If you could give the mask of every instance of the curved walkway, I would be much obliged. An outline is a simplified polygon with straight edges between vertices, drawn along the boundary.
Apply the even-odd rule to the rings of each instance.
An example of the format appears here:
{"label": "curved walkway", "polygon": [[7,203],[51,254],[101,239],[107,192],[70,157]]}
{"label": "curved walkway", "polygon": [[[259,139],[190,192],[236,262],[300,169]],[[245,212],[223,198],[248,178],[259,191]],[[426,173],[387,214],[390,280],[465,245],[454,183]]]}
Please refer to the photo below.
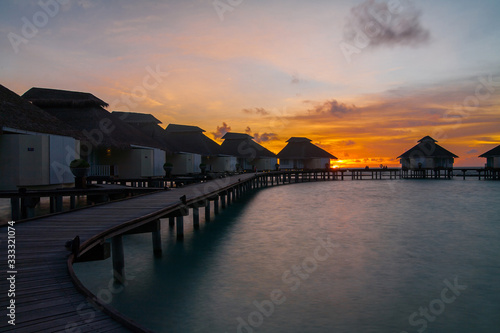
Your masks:
{"label": "curved walkway", "polygon": [[[0,242],[2,249],[0,268],[3,277],[0,281],[0,299],[1,313],[0,332],[115,332],[148,331],[125,318],[110,308],[100,308],[76,289],[72,281],[72,270],[67,268],[74,260],[73,255],[65,249],[65,243],[78,235],[82,243],[80,248],[82,252],[107,239],[155,220],[183,207],[179,197],[186,195],[186,205],[215,196],[219,193],[254,179],[256,174],[242,174],[169,191],[165,191],[74,211],[54,215],[14,224],[10,231],[15,233],[15,244],[7,238],[9,230],[7,226],[0,228]],[[15,246],[15,266],[8,268],[7,243]],[[11,304],[15,305],[15,311],[6,308]],[[14,319],[15,326],[7,322]],[[76,288],[83,288],[77,281]],[[9,318],[8,313],[15,314]]]}

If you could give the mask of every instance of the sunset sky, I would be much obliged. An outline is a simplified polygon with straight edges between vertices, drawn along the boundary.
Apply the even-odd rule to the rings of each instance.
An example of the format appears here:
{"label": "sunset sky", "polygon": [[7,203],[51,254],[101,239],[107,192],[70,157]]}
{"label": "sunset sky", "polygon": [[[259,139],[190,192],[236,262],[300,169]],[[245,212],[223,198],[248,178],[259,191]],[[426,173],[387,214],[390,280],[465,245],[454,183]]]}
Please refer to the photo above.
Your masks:
{"label": "sunset sky", "polygon": [[500,1],[437,0],[413,1],[400,0],[355,1],[339,0],[233,0],[131,1],[55,0],[25,1],[0,1],[0,83],[21,95],[32,86],[90,92],[110,104],[109,110],[151,113],[163,122],[163,128],[170,123],[195,125],[205,129],[209,137],[216,138],[225,131],[248,132],[269,149],[278,153],[290,136],[305,136],[340,159],[339,166],[398,165],[397,157],[426,135],[431,135],[443,146],[457,155],[456,166],[483,166],[486,160],[476,156],[500,144]]}

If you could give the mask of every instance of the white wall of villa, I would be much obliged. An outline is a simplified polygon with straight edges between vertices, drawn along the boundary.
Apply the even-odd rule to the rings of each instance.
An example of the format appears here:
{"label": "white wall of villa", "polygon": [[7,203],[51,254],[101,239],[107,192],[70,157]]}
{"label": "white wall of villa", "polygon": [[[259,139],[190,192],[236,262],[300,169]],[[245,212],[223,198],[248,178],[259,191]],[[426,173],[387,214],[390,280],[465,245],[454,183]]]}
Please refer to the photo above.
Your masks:
{"label": "white wall of villa", "polygon": [[492,156],[494,157],[489,157],[487,158],[487,162],[485,165],[485,167],[492,168],[500,168],[500,156]]}
{"label": "white wall of villa", "polygon": [[454,158],[448,158],[426,157],[417,157],[415,158],[406,158],[400,159],[401,166],[404,168],[413,169],[417,169],[421,168],[425,169],[444,168],[452,168],[454,163]]}
{"label": "white wall of villa", "polygon": [[36,133],[31,133],[27,134],[6,134],[0,135],[0,154],[1,158],[0,169],[0,190],[15,190],[20,187],[37,188],[42,187],[47,188],[65,186],[72,186],[74,183],[74,177],[69,168],[69,163],[74,159],[79,157],[78,151],[79,141],[69,137]]}
{"label": "white wall of villa", "polygon": [[102,149],[94,150],[88,158],[88,160],[91,165],[91,171],[90,175],[95,176],[116,176],[123,179],[158,177],[164,176],[163,164],[165,163],[165,151],[156,148],[142,147],[135,147],[125,150],[115,149]]}
{"label": "white wall of villa", "polygon": [[277,164],[278,160],[279,159],[271,157],[269,158],[259,158],[254,160],[255,166],[256,167],[258,171],[275,170],[276,167],[274,166]]}
{"label": "white wall of villa", "polygon": [[304,167],[304,162],[303,160],[295,159],[281,159],[279,160],[280,168],[283,169],[303,169]]}
{"label": "white wall of villa", "polygon": [[330,158],[315,158],[311,159],[305,160],[305,168],[308,169],[325,169],[327,164],[329,168],[330,166]]}
{"label": "white wall of villa", "polygon": [[326,164],[330,165],[330,158],[312,158],[310,159],[280,159],[280,169],[325,169]]}
{"label": "white wall of villa", "polygon": [[202,172],[199,166],[202,162],[202,156],[198,154],[190,153],[178,153],[167,156],[167,162],[172,163],[173,165],[171,175],[180,175],[198,173]]}
{"label": "white wall of villa", "polygon": [[236,170],[237,158],[233,156],[218,156],[216,157],[211,157],[207,160],[206,158],[207,170],[214,172],[233,172]]}

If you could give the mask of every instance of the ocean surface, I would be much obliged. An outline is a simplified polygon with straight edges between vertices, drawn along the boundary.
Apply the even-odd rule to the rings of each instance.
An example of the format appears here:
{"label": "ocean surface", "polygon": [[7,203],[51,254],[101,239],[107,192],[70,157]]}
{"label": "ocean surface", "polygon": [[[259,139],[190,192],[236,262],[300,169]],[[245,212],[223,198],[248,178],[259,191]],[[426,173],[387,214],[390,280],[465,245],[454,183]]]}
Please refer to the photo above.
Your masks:
{"label": "ocean surface", "polygon": [[191,216],[185,218],[186,235],[184,241],[175,241],[175,228],[169,228],[167,220],[162,223],[163,258],[154,258],[150,233],[124,236],[127,279],[125,287],[113,285],[110,260],[75,265],[78,276],[91,291],[133,320],[157,332],[455,332],[500,332],[500,183],[493,181],[457,180],[408,180],[323,182],[288,185],[258,190],[230,206],[209,223],[204,223],[201,209],[201,230],[192,231]]}

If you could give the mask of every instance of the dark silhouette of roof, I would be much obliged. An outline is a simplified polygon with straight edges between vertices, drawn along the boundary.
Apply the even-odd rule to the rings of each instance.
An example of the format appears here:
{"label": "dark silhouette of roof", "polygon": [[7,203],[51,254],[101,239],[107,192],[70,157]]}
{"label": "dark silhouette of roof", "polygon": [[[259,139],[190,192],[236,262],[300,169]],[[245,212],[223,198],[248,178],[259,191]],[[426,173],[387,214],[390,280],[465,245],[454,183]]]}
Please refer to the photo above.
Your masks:
{"label": "dark silhouette of roof", "polygon": [[143,113],[131,112],[113,111],[112,113],[118,116],[119,116],[119,118],[127,123],[132,124],[161,124],[162,122],[156,118],[151,114],[145,114]]}
{"label": "dark silhouette of roof", "polygon": [[73,137],[77,139],[83,139],[82,133],[64,123],[57,118],[42,110],[14,92],[5,87],[0,84],[0,129],[6,127],[18,130],[49,134],[53,134]]}
{"label": "dark silhouette of roof", "polygon": [[216,156],[222,154],[221,147],[214,141],[203,134],[204,130],[196,126],[190,126],[174,124],[169,124],[165,130],[167,141],[173,152],[180,153],[182,152],[199,154],[203,156]]}
{"label": "dark silhouette of roof", "polygon": [[83,107],[90,106],[107,107],[108,104],[90,93],[44,88],[33,87],[22,96],[29,100],[34,104],[40,107]]}
{"label": "dark silhouette of roof", "polygon": [[484,158],[500,156],[500,145],[486,152],[479,156],[480,157],[484,157]]}
{"label": "dark silhouette of roof", "polygon": [[293,137],[286,141],[287,145],[277,154],[277,157],[281,159],[301,159],[320,158],[324,158],[337,159],[334,155],[311,143],[310,139],[303,137]]}
{"label": "dark silhouette of roof", "polygon": [[[34,96],[33,104],[35,101],[45,111],[56,117],[63,122],[79,130],[85,137],[85,141],[96,147],[107,148],[130,149],[133,145],[160,148],[162,147],[159,143],[146,136],[140,131],[123,121],[116,115],[115,115],[102,108],[107,104],[91,94],[52,89],[32,88],[23,95],[28,99],[31,100],[30,96]],[[43,92],[49,92],[45,100]],[[74,102],[70,104],[71,98],[75,98]]]}
{"label": "dark silhouette of roof", "polygon": [[196,126],[185,125],[173,124],[169,124],[166,129],[167,132],[172,133],[181,133],[198,132],[202,133],[206,131]]}
{"label": "dark silhouette of roof", "polygon": [[425,142],[430,141],[436,143],[434,142],[438,142],[438,141],[429,136],[426,136],[421,139],[416,142]]}
{"label": "dark silhouette of roof", "polygon": [[399,158],[423,157],[456,158],[459,157],[437,144],[437,140],[436,140],[429,136],[427,136],[417,141],[420,142],[419,143],[398,157]]}
{"label": "dark silhouette of roof", "polygon": [[224,141],[221,146],[221,151],[225,154],[242,158],[247,158],[251,159],[258,158],[273,158],[277,156],[275,154],[259,144],[254,141],[252,137],[247,134],[241,133],[236,133],[228,132],[221,138],[225,140]]}
{"label": "dark silhouette of roof", "polygon": [[162,122],[155,118],[153,115],[149,114],[126,112],[113,111],[112,114],[118,116],[122,120],[128,124],[139,130],[145,135],[150,138],[156,141],[161,145],[162,149],[169,152],[173,152],[173,148],[170,146],[167,134],[163,128],[157,124]]}
{"label": "dark silhouette of roof", "polygon": [[245,133],[241,133],[227,132],[223,137],[222,135],[222,139],[227,140],[232,140],[249,139],[253,139],[253,137]]}

